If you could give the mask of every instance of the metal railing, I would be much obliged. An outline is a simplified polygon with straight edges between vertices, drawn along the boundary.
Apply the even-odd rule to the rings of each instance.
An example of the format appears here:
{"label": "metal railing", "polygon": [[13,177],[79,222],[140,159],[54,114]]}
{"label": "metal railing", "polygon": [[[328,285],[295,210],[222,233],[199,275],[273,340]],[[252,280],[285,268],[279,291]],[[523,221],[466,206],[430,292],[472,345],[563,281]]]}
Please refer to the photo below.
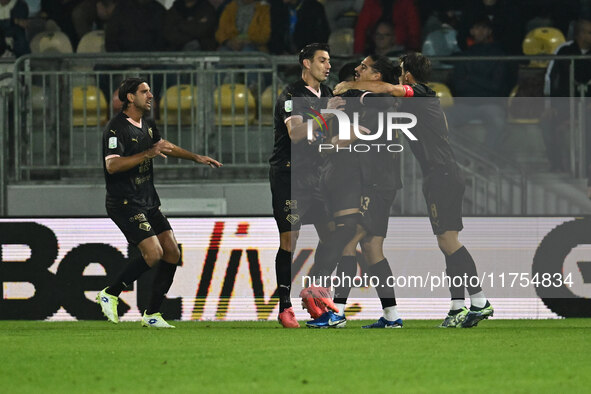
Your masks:
{"label": "metal railing", "polygon": [[[268,158],[273,146],[273,108],[279,88],[299,77],[299,69],[294,56],[270,56],[263,54],[201,53],[140,53],[136,54],[25,55],[15,62],[12,86],[13,113],[9,114],[7,104],[1,109],[7,131],[10,117],[13,137],[10,149],[14,152],[7,175],[14,183],[36,179],[59,180],[65,177],[85,179],[89,176],[101,176],[102,132],[107,122],[117,111],[113,94],[123,77],[140,75],[148,80],[156,97],[151,113],[164,137],[190,150],[218,158],[229,168],[254,170],[261,178],[265,176]],[[468,182],[467,199],[471,208],[466,213],[523,213],[527,211],[527,173],[520,167],[503,161],[503,166],[475,154],[461,142],[453,144],[456,153],[474,165],[463,165]],[[571,114],[570,167],[573,177],[585,176],[584,128],[586,103],[582,91],[580,96],[572,99]],[[400,213],[424,212],[420,190],[420,171],[414,162],[406,163],[407,185],[413,185],[402,192]],[[590,59],[586,56],[557,57],[553,56],[511,56],[478,58],[464,57],[432,58],[437,64],[486,60],[524,63],[530,60],[570,60],[572,72],[575,60]],[[171,177],[182,178],[186,171],[197,171],[206,178],[213,176],[206,167],[198,169],[190,163],[170,158],[160,166],[170,171]],[[333,59],[333,70],[338,64],[352,59]],[[575,92],[575,83],[571,72],[571,91]],[[4,145],[5,158],[9,149]]]}

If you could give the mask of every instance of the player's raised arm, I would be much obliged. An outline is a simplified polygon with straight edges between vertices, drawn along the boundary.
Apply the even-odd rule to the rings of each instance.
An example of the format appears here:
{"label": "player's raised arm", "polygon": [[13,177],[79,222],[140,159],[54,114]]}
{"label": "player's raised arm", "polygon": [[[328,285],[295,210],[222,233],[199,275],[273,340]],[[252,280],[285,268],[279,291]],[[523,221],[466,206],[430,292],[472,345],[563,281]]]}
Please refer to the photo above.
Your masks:
{"label": "player's raised arm", "polygon": [[[294,115],[286,120],[286,124],[288,132],[290,138],[293,143],[297,143],[307,138],[307,134],[308,128],[307,123],[303,121],[303,116]],[[327,109],[343,109],[345,102],[343,98],[339,97],[333,97],[328,100]],[[320,127],[316,122],[313,122],[313,126],[312,130],[315,131]],[[324,117],[327,120],[334,116],[333,114],[325,114]]]}
{"label": "player's raised arm", "polygon": [[335,86],[333,93],[336,95],[345,93],[346,91],[354,89],[369,91],[375,93],[386,93],[396,97],[401,97],[408,96],[408,90],[407,85],[396,85],[380,81],[345,81],[347,82],[342,82]]}

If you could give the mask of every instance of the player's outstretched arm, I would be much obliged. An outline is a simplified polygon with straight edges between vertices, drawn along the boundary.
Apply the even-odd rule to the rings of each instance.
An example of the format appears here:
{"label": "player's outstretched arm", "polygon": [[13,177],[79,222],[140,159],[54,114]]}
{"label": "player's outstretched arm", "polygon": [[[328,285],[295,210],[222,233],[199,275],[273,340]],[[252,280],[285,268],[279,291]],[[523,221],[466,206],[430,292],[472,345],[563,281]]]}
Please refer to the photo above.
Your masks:
{"label": "player's outstretched arm", "polygon": [[[290,138],[293,143],[297,143],[306,139],[307,135],[308,128],[307,123],[303,122],[303,118],[300,116],[293,116],[286,123],[287,128],[288,132]],[[342,110],[344,106],[345,102],[342,98],[338,97],[333,97],[327,101],[327,109],[338,109]],[[319,127],[317,123],[313,122],[313,132],[316,132]],[[335,115],[329,114],[323,115],[326,121]]]}
{"label": "player's outstretched arm", "polygon": [[375,93],[386,93],[396,97],[405,97],[406,91],[403,85],[394,85],[386,82],[378,81],[346,81],[340,83],[336,85],[333,92],[336,96],[344,93],[349,90],[355,89],[369,91]]}
{"label": "player's outstretched arm", "polygon": [[222,164],[216,160],[207,156],[200,155],[189,151],[182,148],[166,140],[161,140],[165,146],[167,146],[169,150],[168,154],[169,156],[193,161],[197,163],[211,166],[213,168],[218,168],[222,166]]}
{"label": "player's outstretched arm", "polygon": [[166,158],[166,154],[170,154],[172,152],[169,146],[162,140],[160,140],[149,149],[131,156],[109,156],[105,158],[106,162],[106,169],[109,174],[115,174],[115,173],[127,171],[146,160],[151,159],[157,156],[161,156]]}

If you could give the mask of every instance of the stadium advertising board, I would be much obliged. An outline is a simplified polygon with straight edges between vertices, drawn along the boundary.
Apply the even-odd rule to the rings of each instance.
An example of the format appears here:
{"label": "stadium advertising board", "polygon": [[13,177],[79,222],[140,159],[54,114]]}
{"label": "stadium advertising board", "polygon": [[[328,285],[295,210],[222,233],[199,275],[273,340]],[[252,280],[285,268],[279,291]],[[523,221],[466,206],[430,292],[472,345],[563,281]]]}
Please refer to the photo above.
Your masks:
{"label": "stadium advertising board", "polygon": [[[71,218],[67,219],[0,219],[0,242],[2,246],[0,315],[4,319],[66,320],[71,319],[103,319],[94,297],[138,250],[129,247],[121,233],[109,219],[93,218]],[[465,218],[465,230],[461,235],[462,242],[470,247],[479,271],[479,282],[495,306],[495,318],[549,318],[591,315],[591,218]],[[276,289],[274,269],[278,238],[274,220],[270,218],[174,218],[170,221],[182,250],[182,262],[163,306],[163,313],[170,319],[195,320],[269,320],[276,319],[278,304],[273,295]],[[391,283],[395,285],[401,313],[407,319],[439,318],[448,308],[448,294],[444,262],[426,218],[414,217],[391,217],[384,250],[394,273]],[[356,278],[327,277],[328,285],[348,278],[353,284],[348,315],[353,319],[373,319],[382,310],[373,287],[379,286],[367,275],[362,260]],[[292,296],[297,297],[311,267],[317,240],[312,228],[304,226],[294,255]],[[133,290],[122,293],[120,305],[122,320],[137,320],[148,302],[152,277],[150,271],[135,284]],[[296,307],[297,319],[307,319],[307,313]]]}

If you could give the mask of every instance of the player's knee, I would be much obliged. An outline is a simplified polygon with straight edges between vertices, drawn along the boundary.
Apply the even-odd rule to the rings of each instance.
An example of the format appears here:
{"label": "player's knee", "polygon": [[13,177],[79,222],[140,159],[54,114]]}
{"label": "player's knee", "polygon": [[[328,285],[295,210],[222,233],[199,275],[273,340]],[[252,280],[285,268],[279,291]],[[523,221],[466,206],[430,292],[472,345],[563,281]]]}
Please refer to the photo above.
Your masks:
{"label": "player's knee", "polygon": [[169,263],[176,264],[180,259],[180,250],[177,245],[173,245],[164,249],[162,259]]}
{"label": "player's knee", "polygon": [[460,248],[461,246],[457,237],[457,234],[450,232],[446,232],[437,236],[438,245],[440,249],[444,254],[448,256],[452,254]]}
{"label": "player's knee", "polygon": [[335,236],[338,237],[341,242],[343,242],[343,247],[353,240],[357,232],[357,226],[360,221],[359,214],[359,213],[341,216],[335,218]]}
{"label": "player's knee", "polygon": [[153,266],[159,262],[163,257],[164,253],[162,248],[159,244],[143,252],[142,256],[146,262],[149,266]]}
{"label": "player's knee", "polygon": [[280,248],[287,251],[292,252],[295,248],[299,235],[299,231],[290,231],[286,232],[280,233]]}

